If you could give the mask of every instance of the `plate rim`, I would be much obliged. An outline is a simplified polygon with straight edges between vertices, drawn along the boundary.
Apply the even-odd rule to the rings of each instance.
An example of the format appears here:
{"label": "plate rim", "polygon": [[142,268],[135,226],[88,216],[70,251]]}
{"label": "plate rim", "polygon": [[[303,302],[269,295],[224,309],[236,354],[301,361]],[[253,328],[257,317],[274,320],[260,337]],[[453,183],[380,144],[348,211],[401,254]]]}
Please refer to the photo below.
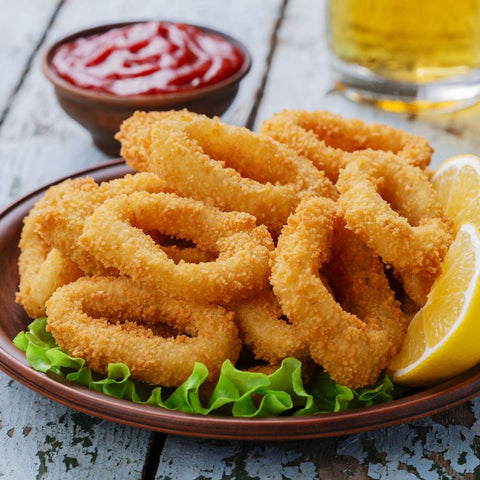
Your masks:
{"label": "plate rim", "polygon": [[[480,392],[480,365],[460,375],[438,385],[388,403],[335,413],[326,413],[317,415],[262,418],[246,418],[193,414],[174,411],[115,398],[73,383],[61,377],[36,371],[27,362],[24,354],[16,347],[0,325],[0,369],[10,377],[43,396],[72,409],[107,420],[130,426],[164,433],[203,438],[231,440],[301,440],[351,434],[392,426],[426,417],[457,406],[475,397]],[[122,166],[127,167],[123,159],[119,158],[88,167],[44,185],[17,199],[0,211],[0,225],[6,216],[46,190],[50,186],[68,178],[90,175],[94,178]]]}

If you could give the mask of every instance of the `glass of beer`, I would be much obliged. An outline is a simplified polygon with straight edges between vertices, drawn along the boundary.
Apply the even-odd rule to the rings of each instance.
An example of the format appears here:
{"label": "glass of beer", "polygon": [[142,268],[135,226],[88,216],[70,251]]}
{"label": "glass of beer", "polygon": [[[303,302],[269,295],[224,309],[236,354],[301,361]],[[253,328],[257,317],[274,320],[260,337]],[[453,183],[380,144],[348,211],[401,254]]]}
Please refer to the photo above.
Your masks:
{"label": "glass of beer", "polygon": [[338,87],[351,99],[373,103],[387,110],[416,112],[423,111],[456,109],[480,100],[480,0],[327,0],[327,31],[334,75]]}

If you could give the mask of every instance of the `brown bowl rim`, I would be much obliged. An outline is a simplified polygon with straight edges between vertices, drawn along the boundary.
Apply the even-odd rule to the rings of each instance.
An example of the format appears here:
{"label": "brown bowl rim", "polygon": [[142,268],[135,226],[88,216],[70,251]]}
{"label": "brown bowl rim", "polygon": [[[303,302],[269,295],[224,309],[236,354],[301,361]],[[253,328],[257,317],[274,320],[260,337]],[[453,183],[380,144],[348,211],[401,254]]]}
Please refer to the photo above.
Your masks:
{"label": "brown bowl rim", "polygon": [[192,26],[198,28],[204,32],[217,35],[235,45],[242,53],[244,60],[239,70],[227,78],[211,85],[182,92],[121,96],[82,88],[69,83],[57,74],[51,65],[51,59],[56,49],[61,45],[82,37],[87,37],[113,29],[135,24],[158,20],[154,19],[146,19],[144,20],[135,20],[99,25],[76,31],[60,38],[45,49],[41,58],[41,68],[45,76],[54,86],[70,96],[75,96],[98,103],[108,103],[118,105],[136,105],[166,102],[168,104],[186,102],[210,95],[239,82],[250,70],[252,63],[252,57],[245,44],[228,34],[210,27],[198,24],[169,20],[159,20],[168,24],[180,24]]}

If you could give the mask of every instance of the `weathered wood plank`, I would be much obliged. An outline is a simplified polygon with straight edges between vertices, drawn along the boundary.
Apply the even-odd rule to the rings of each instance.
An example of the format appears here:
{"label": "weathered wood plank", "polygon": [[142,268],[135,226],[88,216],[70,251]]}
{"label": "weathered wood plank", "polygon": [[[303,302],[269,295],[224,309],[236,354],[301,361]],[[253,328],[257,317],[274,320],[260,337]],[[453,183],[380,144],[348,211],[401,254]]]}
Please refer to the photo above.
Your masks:
{"label": "weathered wood plank", "polygon": [[336,444],[336,453],[342,464],[354,465],[356,469],[364,468],[369,478],[375,479],[392,478],[397,471],[402,472],[402,477],[407,479],[478,478],[480,471],[480,459],[478,453],[480,434],[480,401],[478,397],[473,401],[442,414],[436,415],[428,419],[414,422],[396,427],[343,438]]}
{"label": "weathered wood plank", "polygon": [[0,372],[0,478],[12,480],[37,479],[64,479],[73,478],[78,480],[100,478],[140,479],[151,436],[150,432],[115,424],[72,411],[31,391]]}
{"label": "weathered wood plank", "polygon": [[[0,65],[2,65],[2,77],[0,83],[0,118],[1,118],[13,92],[21,79],[26,68],[31,54],[34,50],[47,28],[47,24],[57,7],[59,0],[24,0],[20,2],[2,2],[0,9]],[[19,17],[24,20],[19,22]]]}
{"label": "weathered wood plank", "polygon": [[353,435],[308,441],[269,443],[198,440],[173,436],[168,437],[161,456],[156,479],[168,478],[173,480],[187,478],[194,480],[206,478],[217,480],[240,479],[257,479],[282,480],[287,478],[321,480],[374,479],[399,478],[408,480],[419,479],[469,479],[480,478],[480,458],[478,453],[480,442],[480,398],[454,409],[447,413],[390,428]]}
{"label": "weathered wood plank", "polygon": [[166,442],[161,456],[156,478],[158,480],[167,478],[173,480],[184,478],[199,480],[206,478],[214,480],[246,479],[251,480],[258,479],[281,480],[287,479],[306,480],[314,480],[319,478],[317,474],[315,465],[305,454],[300,447],[301,443],[295,442],[285,444],[246,442],[232,442],[216,440],[200,440],[174,436],[169,436]]}

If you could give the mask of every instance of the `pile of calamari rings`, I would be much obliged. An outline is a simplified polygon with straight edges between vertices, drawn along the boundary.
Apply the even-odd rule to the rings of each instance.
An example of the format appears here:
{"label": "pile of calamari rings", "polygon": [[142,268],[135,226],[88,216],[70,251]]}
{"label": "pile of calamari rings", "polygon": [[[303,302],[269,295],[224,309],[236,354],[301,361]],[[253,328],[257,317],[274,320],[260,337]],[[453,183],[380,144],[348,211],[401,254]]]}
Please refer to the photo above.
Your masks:
{"label": "pile of calamari rings", "polygon": [[263,123],[258,133],[184,110],[163,112],[137,112],[123,123],[117,137],[122,146],[121,154],[135,173],[99,184],[90,178],[70,179],[51,187],[26,216],[20,242],[20,283],[16,298],[31,318],[45,316],[57,344],[70,355],[84,358],[91,368],[105,374],[109,363],[125,363],[135,379],[154,385],[178,386],[188,378],[196,361],[207,365],[210,381],[215,381],[226,358],[235,363],[248,352],[253,362],[245,367],[270,372],[289,356],[302,360],[308,373],[312,364],[323,368],[337,383],[356,388],[373,383],[400,349],[412,314],[423,305],[452,239],[452,229],[430,184],[428,166],[432,150],[425,139],[391,127],[344,118],[328,112],[282,111]]}

